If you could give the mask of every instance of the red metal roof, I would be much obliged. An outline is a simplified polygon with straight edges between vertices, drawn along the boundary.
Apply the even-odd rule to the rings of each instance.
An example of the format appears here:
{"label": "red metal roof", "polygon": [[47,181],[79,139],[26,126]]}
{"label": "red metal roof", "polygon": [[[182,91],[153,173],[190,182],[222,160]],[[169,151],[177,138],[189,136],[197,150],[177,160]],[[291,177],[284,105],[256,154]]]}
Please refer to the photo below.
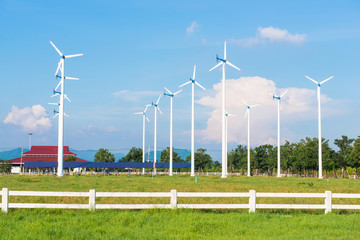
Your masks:
{"label": "red metal roof", "polygon": [[[26,155],[56,155],[57,157],[58,151],[58,146],[31,146],[31,150],[24,153],[22,154]],[[63,149],[63,154],[66,155],[77,155],[69,151],[69,146],[64,146]]]}
{"label": "red metal roof", "polygon": [[[21,157],[9,160],[10,163],[17,163],[34,162],[57,162],[57,156],[52,157],[47,156],[41,157],[43,156],[23,156],[21,160]],[[77,158],[76,162],[91,162],[83,159]],[[64,157],[64,161],[66,158],[67,157]]]}

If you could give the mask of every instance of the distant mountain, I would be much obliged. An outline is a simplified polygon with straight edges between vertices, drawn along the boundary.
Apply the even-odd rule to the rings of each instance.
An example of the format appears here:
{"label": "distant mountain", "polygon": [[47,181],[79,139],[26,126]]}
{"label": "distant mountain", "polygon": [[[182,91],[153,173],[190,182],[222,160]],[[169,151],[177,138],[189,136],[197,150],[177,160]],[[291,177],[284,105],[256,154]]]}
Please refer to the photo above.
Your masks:
{"label": "distant mountain", "polygon": [[[0,158],[3,160],[8,160],[20,157],[21,155],[22,150],[21,148],[17,148],[15,149],[14,149],[6,151],[0,152]],[[24,148],[23,151],[24,152],[29,151],[29,150]]]}
{"label": "distant mountain", "polygon": [[[78,158],[79,158],[90,161],[94,161],[95,154],[99,151],[97,150],[80,150],[70,149],[70,151],[76,154]],[[111,152],[113,155],[114,153],[115,161],[117,161],[121,158],[125,156],[125,154],[121,153],[115,153]]]}

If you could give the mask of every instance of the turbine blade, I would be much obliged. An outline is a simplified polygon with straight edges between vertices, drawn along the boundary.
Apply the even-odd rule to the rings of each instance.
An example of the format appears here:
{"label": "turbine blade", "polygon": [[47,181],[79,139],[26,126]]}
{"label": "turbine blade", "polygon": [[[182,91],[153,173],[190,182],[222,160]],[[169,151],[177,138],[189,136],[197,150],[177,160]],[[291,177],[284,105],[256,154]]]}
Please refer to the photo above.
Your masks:
{"label": "turbine blade", "polygon": [[47,103],[50,105],[54,105],[58,106],[60,104],[56,103]]}
{"label": "turbine blade", "polygon": [[196,64],[194,64],[193,77],[192,79],[195,80],[196,70]]}
{"label": "turbine blade", "polygon": [[195,84],[202,88],[202,89],[206,91],[206,89],[201,85],[197,82],[195,80]]}
{"label": "turbine blade", "polygon": [[56,113],[53,117],[54,118],[58,116],[60,114]]}
{"label": "turbine blade", "polygon": [[157,104],[158,104],[162,95],[161,93],[156,103]]}
{"label": "turbine blade", "polygon": [[57,76],[58,72],[61,68],[60,69],[61,63],[62,62],[61,60],[58,64],[57,71],[56,69],[55,76]]}
{"label": "turbine blade", "polygon": [[65,55],[65,58],[71,58],[85,55],[83,54],[74,54],[72,55]]}
{"label": "turbine blade", "polygon": [[249,112],[249,111],[248,107],[245,114],[245,118],[246,118]]}
{"label": "turbine blade", "polygon": [[80,78],[69,77],[65,77],[66,80],[80,80]]}
{"label": "turbine blade", "polygon": [[249,107],[251,108],[255,107],[260,106],[260,104],[256,104]]}
{"label": "turbine blade", "polygon": [[226,60],[226,39],[224,42],[224,60]]}
{"label": "turbine blade", "polygon": [[56,91],[62,82],[62,80],[60,80],[58,84],[54,90]]}
{"label": "turbine blade", "polygon": [[53,44],[51,40],[50,39],[50,43],[58,53],[60,56],[64,56],[63,55],[57,47]]}
{"label": "turbine blade", "polygon": [[321,82],[320,81],[320,85],[321,85],[334,77],[335,76],[332,76],[326,79]]}
{"label": "turbine blade", "polygon": [[143,114],[143,112],[142,112],[137,112],[133,114],[138,115]]}
{"label": "turbine blade", "polygon": [[150,121],[146,115],[146,119],[149,123]]}
{"label": "turbine blade", "polygon": [[227,64],[232,67],[240,71],[242,70],[231,63],[232,62],[226,61],[226,65]]}
{"label": "turbine blade", "polygon": [[64,116],[69,117],[71,116],[67,115],[64,111]]}
{"label": "turbine blade", "polygon": [[64,94],[64,98],[65,98],[70,102],[72,101],[66,96],[68,95]]}
{"label": "turbine blade", "polygon": [[234,116],[234,117],[238,115],[232,114],[228,114],[228,116]]}
{"label": "turbine blade", "polygon": [[172,92],[165,87],[163,88],[170,94],[172,94]]}
{"label": "turbine blade", "polygon": [[223,63],[221,60],[220,62],[208,71],[209,72],[210,72],[221,65]]}
{"label": "turbine blade", "polygon": [[305,75],[304,76],[316,84],[318,84],[318,82],[309,77]]}
{"label": "turbine blade", "polygon": [[182,89],[178,91],[173,94],[174,96],[183,91],[183,89]]}
{"label": "turbine blade", "polygon": [[53,97],[61,95],[57,93],[51,96],[49,97]]}
{"label": "turbine blade", "polygon": [[179,86],[180,87],[182,87],[192,82],[190,81],[187,82]]}
{"label": "turbine blade", "polygon": [[245,100],[242,99],[242,103],[243,102],[245,106],[249,106],[248,105]]}
{"label": "turbine blade", "polygon": [[280,98],[284,96],[288,91],[288,89],[286,89],[280,96]]}
{"label": "turbine blade", "polygon": [[149,105],[147,105],[146,104],[145,109],[143,113],[146,113],[147,109],[148,109]]}
{"label": "turbine blade", "polygon": [[163,114],[159,107],[157,105],[157,109],[162,116]]}

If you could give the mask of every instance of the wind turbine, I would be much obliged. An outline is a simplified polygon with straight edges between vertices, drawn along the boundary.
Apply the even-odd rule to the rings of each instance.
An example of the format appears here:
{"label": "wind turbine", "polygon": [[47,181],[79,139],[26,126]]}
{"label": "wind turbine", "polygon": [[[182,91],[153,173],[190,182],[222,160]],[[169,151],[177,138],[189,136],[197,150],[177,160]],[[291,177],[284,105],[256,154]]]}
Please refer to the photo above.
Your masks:
{"label": "wind turbine", "polygon": [[271,96],[273,96],[273,100],[276,99],[278,100],[278,126],[277,143],[277,177],[280,177],[280,166],[281,168],[280,161],[280,101],[283,96],[287,93],[288,89],[286,89],[282,94],[278,96],[274,94]]}
{"label": "wind turbine", "polygon": [[227,64],[232,67],[240,71],[242,70],[240,69],[228,61],[226,57],[226,41],[224,41],[224,57],[223,59],[216,56],[216,60],[220,62],[212,68],[209,71],[209,72],[215,69],[221,65],[222,65],[222,89],[223,87],[222,94],[222,174],[221,178],[226,178],[226,172],[227,166],[225,166],[226,162],[226,158],[227,154],[226,150],[226,146],[225,142],[226,142],[225,124],[226,104],[226,93],[225,72],[225,65]]}
{"label": "wind turbine", "polygon": [[[133,114],[140,115],[140,113],[143,117],[143,135],[142,152],[142,162],[145,163],[145,118],[149,123],[149,120],[147,116],[146,117],[146,112],[147,110],[150,105],[146,105],[145,108],[146,109],[142,112],[138,112]],[[143,168],[143,174],[145,174],[145,168]]]}
{"label": "wind turbine", "polygon": [[323,84],[334,77],[335,76],[332,76],[326,79],[321,82],[318,82],[309,77],[305,75],[305,77],[312,81],[313,82],[317,85],[317,92],[318,110],[318,139],[319,151],[318,155],[319,159],[319,177],[317,178],[321,179],[323,178],[322,173],[322,145],[321,126],[321,101],[320,88],[322,84]]}
{"label": "wind turbine", "polygon": [[194,156],[195,152],[194,141],[194,90],[195,84],[199,86],[201,88],[206,91],[206,89],[195,80],[196,67],[196,63],[194,66],[193,75],[193,77],[187,82],[179,86],[180,87],[182,87],[188,84],[192,83],[192,110],[191,129],[191,175],[189,176],[195,176],[195,163]]}
{"label": "wind turbine", "polygon": [[232,114],[228,114],[226,111],[225,116],[225,120],[226,118],[225,124],[226,134],[225,132],[226,145],[225,143],[226,149],[226,156],[225,163],[226,161],[225,168],[226,166],[225,172],[227,176],[228,172],[228,158],[227,154],[228,150],[228,117],[235,116],[237,115]]}
{"label": "wind turbine", "polygon": [[250,109],[254,107],[260,106],[261,105],[257,104],[251,106],[249,105],[243,100],[243,102],[247,108],[245,115],[245,117],[248,117],[248,136],[247,156],[247,176],[251,177],[250,170]]}
{"label": "wind turbine", "polygon": [[164,96],[169,96],[170,98],[170,151],[169,170],[169,176],[173,176],[173,135],[173,124],[172,126],[173,120],[172,121],[173,113],[173,97],[182,91],[184,90],[182,89],[180,90],[174,93],[173,93],[165,87],[164,88],[167,92],[168,93],[164,92]]}
{"label": "wind turbine", "polygon": [[162,113],[158,105],[162,95],[161,93],[158,99],[155,104],[152,102],[151,106],[154,107],[154,175],[156,175],[156,166],[157,144],[156,146],[157,140],[157,110],[159,111],[162,116]]}
{"label": "wind turbine", "polygon": [[59,177],[63,176],[63,146],[64,124],[64,98],[67,98],[69,100],[65,94],[65,88],[64,83],[65,85],[65,79],[72,79],[77,80],[79,79],[71,78],[66,78],[65,75],[65,59],[70,58],[81,56],[85,55],[83,54],[65,55],[50,41],[50,43],[61,57],[54,77],[58,78],[59,76],[57,75],[60,69],[61,73],[60,82],[54,90],[54,93],[60,85],[60,87],[61,91],[57,93],[60,97],[59,106],[59,110],[58,117],[59,115],[58,134],[58,175]]}

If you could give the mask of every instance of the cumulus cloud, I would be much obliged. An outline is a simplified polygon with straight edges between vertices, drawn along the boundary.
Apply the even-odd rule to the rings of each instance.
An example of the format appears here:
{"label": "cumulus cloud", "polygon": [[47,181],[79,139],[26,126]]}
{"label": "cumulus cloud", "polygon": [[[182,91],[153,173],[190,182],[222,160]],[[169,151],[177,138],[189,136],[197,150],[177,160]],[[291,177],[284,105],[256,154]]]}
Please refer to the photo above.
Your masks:
{"label": "cumulus cloud", "polygon": [[189,35],[197,31],[199,27],[198,23],[195,21],[193,21],[190,26],[189,25],[186,29],[186,34]]}
{"label": "cumulus cloud", "polygon": [[[277,101],[272,99],[271,93],[280,94],[285,90],[276,87],[274,81],[259,77],[242,77],[238,79],[231,79],[226,81],[227,112],[238,116],[229,117],[228,126],[228,141],[238,144],[247,144],[247,120],[244,116],[246,111],[246,107],[241,100],[243,100],[250,105],[259,104],[261,106],[251,109],[251,142],[256,145],[268,143],[272,144],[276,144],[277,120]],[[317,118],[316,90],[297,88],[290,88],[281,101],[281,122],[285,124]],[[221,125],[222,103],[222,83],[214,84],[211,90],[213,96],[205,96],[199,99],[198,103],[213,109],[207,122],[206,128],[198,132],[203,141],[214,142],[221,142]],[[328,102],[333,100],[322,94],[322,103]]]}
{"label": "cumulus cloud", "polygon": [[113,96],[121,98],[128,101],[137,101],[144,97],[151,96],[155,97],[160,96],[158,95],[162,93],[158,91],[135,91],[125,90],[121,90],[116,92],[115,93],[114,91]]}
{"label": "cumulus cloud", "polygon": [[29,132],[43,133],[47,131],[52,127],[52,123],[48,116],[44,107],[40,105],[34,105],[31,107],[27,107],[20,109],[16,106],[12,106],[12,109],[3,122],[6,124],[12,124],[16,125],[21,126],[24,131]]}
{"label": "cumulus cloud", "polygon": [[275,28],[271,26],[265,28],[259,27],[257,30],[257,34],[255,37],[240,39],[235,39],[229,40],[232,42],[239,45],[246,47],[251,47],[258,44],[265,44],[269,42],[284,42],[292,44],[301,44],[305,42],[307,38],[307,34],[302,34],[294,33],[296,34],[289,33],[289,31],[285,29]]}

